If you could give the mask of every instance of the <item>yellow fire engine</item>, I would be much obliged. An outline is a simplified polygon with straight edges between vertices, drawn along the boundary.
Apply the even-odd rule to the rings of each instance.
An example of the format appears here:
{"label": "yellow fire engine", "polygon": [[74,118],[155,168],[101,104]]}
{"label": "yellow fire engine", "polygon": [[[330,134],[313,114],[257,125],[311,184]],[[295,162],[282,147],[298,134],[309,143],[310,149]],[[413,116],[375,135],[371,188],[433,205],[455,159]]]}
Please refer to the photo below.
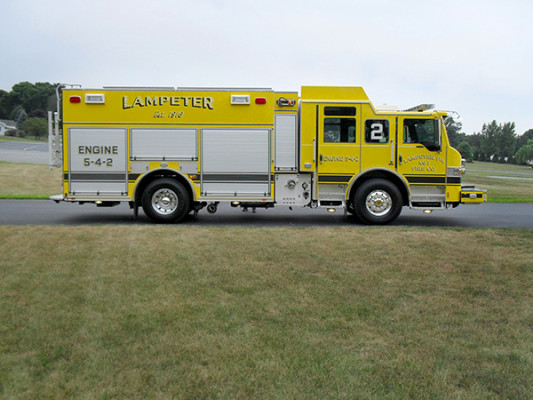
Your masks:
{"label": "yellow fire engine", "polygon": [[276,92],[270,89],[194,88],[108,88],[92,90],[75,87],[59,87],[59,112],[51,124],[51,144],[56,143],[64,174],[64,194],[52,197],[54,201],[85,202],[107,207],[128,201],[136,216],[139,207],[155,222],[175,222],[206,207],[209,212],[216,212],[219,202],[227,202],[236,207],[272,207],[276,206],[345,209],[366,224],[386,224],[397,219],[403,206],[423,210],[445,209],[464,203],[479,203],[487,201],[486,191],[461,185],[461,178],[465,171],[459,152],[450,146],[444,123],[445,112],[433,111],[434,105],[423,105],[400,111],[391,107],[375,107],[361,87],[326,87],[304,86],[300,92]]}

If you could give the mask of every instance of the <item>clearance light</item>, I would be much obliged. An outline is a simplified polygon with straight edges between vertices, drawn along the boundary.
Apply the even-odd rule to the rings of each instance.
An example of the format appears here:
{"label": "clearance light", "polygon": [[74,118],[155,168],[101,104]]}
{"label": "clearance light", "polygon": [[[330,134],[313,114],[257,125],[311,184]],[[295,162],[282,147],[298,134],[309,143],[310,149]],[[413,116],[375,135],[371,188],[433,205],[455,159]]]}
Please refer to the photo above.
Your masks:
{"label": "clearance light", "polygon": [[328,208],[327,211],[331,213],[333,213],[337,210],[334,208]]}
{"label": "clearance light", "polygon": [[90,104],[105,104],[105,95],[103,94],[86,94],[85,97],[85,103]]}
{"label": "clearance light", "polygon": [[70,103],[74,103],[76,104],[81,103],[81,96],[70,96],[69,101],[70,99]]}
{"label": "clearance light", "polygon": [[255,99],[255,103],[261,105],[263,105],[267,103],[267,99],[263,97],[259,97]]}
{"label": "clearance light", "polygon": [[234,105],[249,105],[250,103],[250,96],[248,95],[231,95],[231,104]]}
{"label": "clearance light", "polygon": [[429,214],[433,212],[431,211],[433,210],[428,209],[424,210],[425,215],[426,214]]}

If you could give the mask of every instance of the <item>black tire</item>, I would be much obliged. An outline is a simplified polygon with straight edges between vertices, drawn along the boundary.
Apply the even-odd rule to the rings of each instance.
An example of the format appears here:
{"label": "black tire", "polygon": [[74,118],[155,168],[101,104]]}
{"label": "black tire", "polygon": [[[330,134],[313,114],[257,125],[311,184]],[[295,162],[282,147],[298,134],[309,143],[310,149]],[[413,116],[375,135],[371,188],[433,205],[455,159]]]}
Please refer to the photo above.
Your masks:
{"label": "black tire", "polygon": [[146,187],[142,195],[141,202],[145,214],[156,222],[167,223],[180,221],[189,212],[191,201],[188,192],[181,183],[172,179],[162,178],[153,181]]}
{"label": "black tire", "polygon": [[399,216],[402,206],[402,196],[396,185],[384,179],[372,179],[363,183],[356,191],[353,197],[352,204],[355,216],[363,223],[371,225],[383,225],[393,222]]}

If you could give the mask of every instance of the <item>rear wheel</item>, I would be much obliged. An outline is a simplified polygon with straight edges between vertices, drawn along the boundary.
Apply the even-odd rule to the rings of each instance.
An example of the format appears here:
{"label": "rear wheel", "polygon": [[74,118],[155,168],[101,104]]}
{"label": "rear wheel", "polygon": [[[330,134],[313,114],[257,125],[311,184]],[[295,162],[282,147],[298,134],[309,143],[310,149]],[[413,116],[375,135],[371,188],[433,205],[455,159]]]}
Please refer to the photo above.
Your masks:
{"label": "rear wheel", "polygon": [[397,187],[392,183],[383,179],[373,179],[363,183],[357,190],[353,198],[352,205],[355,215],[364,223],[374,225],[379,225],[391,223],[399,216],[402,206],[402,199],[401,194]]}
{"label": "rear wheel", "polygon": [[144,213],[157,222],[176,222],[180,220],[187,214],[190,209],[190,200],[188,192],[182,184],[172,179],[165,178],[155,180],[149,184],[144,191],[141,200]]}

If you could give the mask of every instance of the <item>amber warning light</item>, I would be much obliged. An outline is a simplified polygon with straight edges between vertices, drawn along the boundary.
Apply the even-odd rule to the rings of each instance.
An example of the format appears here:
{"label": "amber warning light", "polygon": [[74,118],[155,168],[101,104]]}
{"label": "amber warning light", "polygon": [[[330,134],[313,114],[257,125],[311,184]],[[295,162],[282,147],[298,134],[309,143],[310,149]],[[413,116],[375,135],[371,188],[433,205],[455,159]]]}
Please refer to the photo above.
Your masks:
{"label": "amber warning light", "polygon": [[286,106],[294,106],[296,103],[297,102],[293,99],[287,99],[282,97],[277,100],[278,107],[279,106],[281,107]]}

